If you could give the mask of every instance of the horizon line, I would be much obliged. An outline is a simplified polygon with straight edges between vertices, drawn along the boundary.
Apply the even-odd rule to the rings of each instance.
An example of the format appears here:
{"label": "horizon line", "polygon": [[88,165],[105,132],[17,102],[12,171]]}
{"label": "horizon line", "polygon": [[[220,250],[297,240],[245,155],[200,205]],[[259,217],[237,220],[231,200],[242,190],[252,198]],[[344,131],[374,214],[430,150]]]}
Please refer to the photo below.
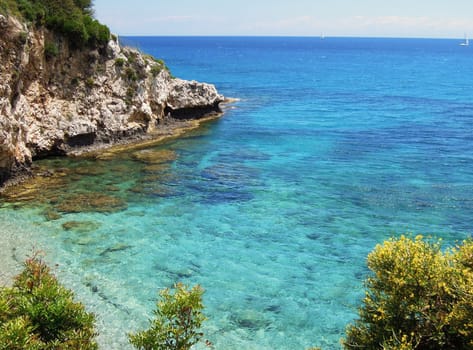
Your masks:
{"label": "horizon line", "polygon": [[273,35],[230,35],[208,34],[202,35],[188,34],[168,34],[164,35],[156,34],[114,34],[120,37],[170,37],[168,38],[177,37],[175,38],[181,37],[212,38],[217,37],[226,38],[319,38],[320,40],[324,40],[332,38],[363,39],[418,39],[441,40],[464,40],[464,37],[444,37],[400,36],[367,36],[345,35]]}

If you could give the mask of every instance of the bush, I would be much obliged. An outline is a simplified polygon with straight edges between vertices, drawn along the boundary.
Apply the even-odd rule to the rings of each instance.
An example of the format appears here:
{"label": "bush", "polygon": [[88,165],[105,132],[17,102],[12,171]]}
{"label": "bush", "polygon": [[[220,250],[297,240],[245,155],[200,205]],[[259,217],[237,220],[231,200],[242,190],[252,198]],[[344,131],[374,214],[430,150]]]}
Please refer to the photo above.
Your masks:
{"label": "bush", "polygon": [[158,64],[154,64],[151,68],[151,75],[152,73],[153,77],[156,77],[163,69],[163,67],[162,66]]}
{"label": "bush", "polygon": [[0,292],[0,349],[25,349],[29,350],[42,349],[83,350],[98,349],[94,338],[96,334],[94,330],[94,316],[86,312],[83,305],[73,301],[73,293],[60,285],[45,263],[36,257],[26,261],[24,271],[16,277],[12,288],[3,288]]}
{"label": "bush", "polygon": [[127,79],[132,82],[136,82],[138,79],[138,75],[136,71],[131,67],[127,67],[125,71],[125,75],[126,79]]}
{"label": "bush", "polygon": [[52,42],[46,42],[44,48],[45,57],[49,59],[55,57],[59,54],[59,49],[56,43]]}
{"label": "bush", "polygon": [[202,338],[203,334],[198,331],[206,317],[202,313],[203,306],[202,301],[203,289],[199,286],[195,286],[189,290],[187,286],[180,283],[175,285],[175,290],[173,295],[168,288],[160,292],[160,299],[157,303],[155,313],[155,319],[150,322],[151,324],[149,329],[135,334],[129,334],[129,338],[130,342],[135,348],[145,350],[188,350]]}
{"label": "bush", "polygon": [[124,58],[118,57],[120,58],[116,58],[115,62],[115,66],[119,67],[123,67],[125,65],[126,61]]}
{"label": "bush", "polygon": [[6,14],[18,15],[19,13],[17,2],[16,0],[0,0],[0,14],[3,14],[8,15]]}
{"label": "bush", "polygon": [[49,29],[57,33],[65,36],[70,42],[72,47],[80,48],[86,46],[95,48],[106,44],[110,38],[110,31],[108,27],[100,23],[92,17],[92,4],[91,0],[20,0],[16,1],[6,0],[0,0],[0,12],[18,14],[24,19],[36,25],[42,26],[44,25]]}
{"label": "bush", "polygon": [[83,19],[84,26],[88,36],[88,42],[89,46],[96,47],[101,45],[105,45],[111,37],[109,28],[91,17],[87,15]]}
{"label": "bush", "polygon": [[95,83],[95,81],[93,77],[88,77],[85,81],[85,83],[86,87],[90,89],[94,87]]}
{"label": "bush", "polygon": [[368,257],[368,266],[373,273],[366,281],[367,292],[359,312],[359,319],[353,324],[348,326],[343,345],[346,349],[426,349],[432,350],[451,349],[473,349],[473,241],[469,240],[455,248],[442,252],[440,242],[433,242],[420,236],[413,239],[402,236],[398,239],[392,239],[376,247]]}

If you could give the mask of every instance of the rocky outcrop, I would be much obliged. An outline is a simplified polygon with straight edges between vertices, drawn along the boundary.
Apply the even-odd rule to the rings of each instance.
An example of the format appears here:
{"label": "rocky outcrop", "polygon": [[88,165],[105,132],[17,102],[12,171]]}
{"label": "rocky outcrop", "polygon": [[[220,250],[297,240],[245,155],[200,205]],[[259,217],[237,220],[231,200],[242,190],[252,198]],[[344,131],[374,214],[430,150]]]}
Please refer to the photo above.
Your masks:
{"label": "rocky outcrop", "polygon": [[0,186],[9,178],[27,171],[33,160],[40,157],[66,154],[81,147],[99,144],[112,145],[123,140],[135,139],[151,134],[176,120],[199,118],[210,113],[219,112],[219,103],[224,100],[213,85],[173,78],[163,63],[129,48],[122,48],[116,40],[111,40],[106,47],[94,50],[79,50],[70,48],[67,41],[43,29],[30,30],[14,18],[0,15]]}

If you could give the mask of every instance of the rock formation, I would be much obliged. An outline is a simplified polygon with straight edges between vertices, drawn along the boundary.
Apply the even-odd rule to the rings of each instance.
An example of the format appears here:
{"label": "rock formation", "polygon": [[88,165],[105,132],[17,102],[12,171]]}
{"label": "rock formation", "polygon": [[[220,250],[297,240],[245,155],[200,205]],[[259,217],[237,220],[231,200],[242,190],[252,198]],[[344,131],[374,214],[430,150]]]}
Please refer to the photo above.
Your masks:
{"label": "rock formation", "polygon": [[129,48],[122,48],[116,39],[112,39],[105,48],[92,50],[71,48],[68,42],[45,29],[31,30],[14,18],[0,15],[0,186],[11,177],[27,172],[34,159],[51,155],[64,155],[80,147],[94,145],[110,145],[125,140],[135,139],[151,134],[176,120],[199,118],[210,113],[219,112],[219,104],[224,99],[212,85],[173,78],[163,62]]}

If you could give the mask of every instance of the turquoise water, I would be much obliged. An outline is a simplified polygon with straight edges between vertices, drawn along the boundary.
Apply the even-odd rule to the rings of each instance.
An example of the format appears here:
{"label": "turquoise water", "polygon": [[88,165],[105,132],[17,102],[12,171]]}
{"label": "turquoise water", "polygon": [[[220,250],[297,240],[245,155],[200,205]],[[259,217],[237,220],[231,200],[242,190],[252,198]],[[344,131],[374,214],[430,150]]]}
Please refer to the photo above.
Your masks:
{"label": "turquoise water", "polygon": [[[308,38],[134,38],[123,39],[144,51],[165,59],[175,76],[215,83],[224,95],[241,99],[226,111],[225,116],[177,140],[150,150],[129,152],[107,160],[42,160],[39,165],[68,175],[43,187],[34,201],[19,205],[6,202],[0,210],[0,221],[14,222],[23,232],[35,235],[35,243],[47,252],[47,260],[60,265],[56,268],[62,280],[98,315],[101,343],[104,349],[126,349],[126,332],[147,326],[158,290],[179,281],[191,284],[200,283],[206,290],[204,298],[208,319],[203,330],[216,349],[304,349],[317,344],[325,349],[337,349],[347,323],[354,319],[363,291],[366,255],[382,240],[408,232],[439,235],[448,245],[470,236],[473,224],[473,105],[471,88],[473,81],[473,51],[453,40]],[[68,213],[63,204],[83,200],[91,193],[100,193],[120,201],[113,211],[103,213],[95,211]],[[49,209],[60,214],[60,218],[45,218]],[[150,159],[151,150],[159,157]],[[71,222],[80,223],[71,229]]]}

